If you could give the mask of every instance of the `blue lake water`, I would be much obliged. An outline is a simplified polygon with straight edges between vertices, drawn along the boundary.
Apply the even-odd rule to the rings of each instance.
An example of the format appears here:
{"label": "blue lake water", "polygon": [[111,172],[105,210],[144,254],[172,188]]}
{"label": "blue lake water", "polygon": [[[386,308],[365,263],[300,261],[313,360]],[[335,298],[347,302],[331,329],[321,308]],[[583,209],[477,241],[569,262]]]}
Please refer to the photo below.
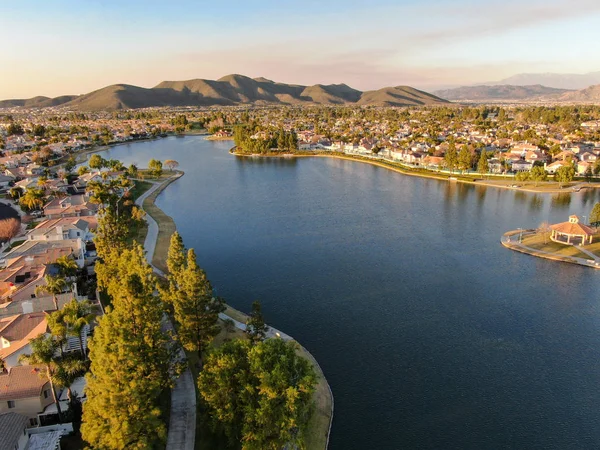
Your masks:
{"label": "blue lake water", "polygon": [[515,253],[500,246],[499,239],[506,230],[537,227],[542,221],[562,222],[571,214],[588,215],[600,194],[594,191],[571,194],[532,194],[411,177],[362,163],[325,158],[279,159],[248,159],[229,155],[230,142],[209,142],[200,137],[172,138],[115,147],[102,155],[144,167],[150,158],[177,160],[186,174],[160,194],[156,204],[174,219],[187,247],[195,247],[199,261],[220,295],[236,308],[249,312],[252,301],[260,298],[268,322],[299,340],[319,361],[335,395],[335,414],[330,449],[502,449],[600,449],[600,271]]}

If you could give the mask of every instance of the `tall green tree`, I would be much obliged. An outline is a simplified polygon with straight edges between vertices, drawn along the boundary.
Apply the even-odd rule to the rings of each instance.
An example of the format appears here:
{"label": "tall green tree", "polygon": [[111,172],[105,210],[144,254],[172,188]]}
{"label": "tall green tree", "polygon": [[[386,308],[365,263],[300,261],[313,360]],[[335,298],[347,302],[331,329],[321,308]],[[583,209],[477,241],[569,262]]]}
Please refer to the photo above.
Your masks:
{"label": "tall green tree", "polygon": [[212,420],[214,429],[221,429],[229,438],[241,443],[242,449],[247,450],[293,448],[306,448],[304,443],[306,427],[313,409],[312,398],[316,383],[316,375],[309,361],[297,355],[297,344],[279,339],[270,339],[253,346],[248,341],[236,340],[225,344],[210,354],[198,381],[199,392],[206,405]]}
{"label": "tall green tree", "polygon": [[257,300],[252,303],[252,310],[246,324],[247,325],[246,332],[249,338],[252,343],[257,343],[262,341],[265,339],[268,328],[265,323],[260,302]]}
{"label": "tall green tree", "polygon": [[455,143],[451,141],[446,152],[444,156],[444,162],[447,168],[452,171],[457,167],[458,161],[458,156]]}
{"label": "tall green tree", "polygon": [[[89,344],[91,365],[86,388],[88,399],[84,406],[81,430],[83,439],[94,449],[148,449],[165,443],[166,428],[160,417],[161,413],[156,401],[162,391],[171,387],[172,383],[174,352],[169,336],[161,329],[163,306],[160,300],[153,292],[153,288],[139,273],[146,272],[146,268],[137,268],[124,273],[110,283],[108,289],[114,306],[101,319]],[[140,263],[130,261],[129,255],[123,254],[115,264],[119,267]]]}
{"label": "tall green tree", "polygon": [[458,155],[458,167],[461,171],[468,170],[471,168],[471,162],[472,156],[466,145],[463,145]]}
{"label": "tall green tree", "polygon": [[197,351],[201,363],[203,352],[220,330],[218,323],[218,314],[225,309],[223,300],[213,295],[213,291],[205,273],[197,264],[194,249],[189,249],[187,256],[187,263],[181,277],[181,283],[179,287],[179,294],[173,303],[175,315],[175,319],[179,324],[178,332],[179,340],[187,351]]}
{"label": "tall green tree", "polygon": [[477,167],[478,172],[483,175],[489,173],[489,165],[486,152],[484,149],[482,149]]}
{"label": "tall green tree", "polygon": [[562,184],[571,182],[574,178],[575,174],[575,168],[572,163],[567,165],[563,166],[558,169],[555,174],[555,179],[562,187]]}

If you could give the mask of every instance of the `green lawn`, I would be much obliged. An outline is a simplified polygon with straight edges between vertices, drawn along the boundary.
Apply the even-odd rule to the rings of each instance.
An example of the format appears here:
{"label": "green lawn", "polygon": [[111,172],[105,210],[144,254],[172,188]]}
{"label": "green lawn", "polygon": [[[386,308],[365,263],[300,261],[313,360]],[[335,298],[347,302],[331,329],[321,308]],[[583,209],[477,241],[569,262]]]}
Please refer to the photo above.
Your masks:
{"label": "green lawn", "polygon": [[[522,244],[533,249],[556,254],[559,256],[576,257],[586,259],[590,259],[590,256],[578,250],[577,246],[569,245],[565,245],[551,241],[548,234],[547,239],[540,233],[529,235],[523,235]],[[519,238],[515,235],[512,239],[516,240]],[[585,249],[588,249],[587,245]]]}

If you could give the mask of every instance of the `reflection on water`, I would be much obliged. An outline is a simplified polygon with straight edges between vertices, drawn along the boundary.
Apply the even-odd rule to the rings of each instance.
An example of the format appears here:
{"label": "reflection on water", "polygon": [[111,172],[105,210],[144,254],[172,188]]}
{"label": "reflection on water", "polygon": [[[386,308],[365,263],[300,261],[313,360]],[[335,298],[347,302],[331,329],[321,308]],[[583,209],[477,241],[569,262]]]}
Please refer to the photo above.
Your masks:
{"label": "reflection on water", "polygon": [[556,193],[558,194],[553,194],[551,198],[552,207],[559,209],[567,209],[571,203],[572,194],[568,193]]}
{"label": "reflection on water", "polygon": [[543,206],[544,202],[542,196],[538,194],[533,194],[535,195],[532,195],[530,200],[529,209],[530,211],[534,211],[541,210]]}

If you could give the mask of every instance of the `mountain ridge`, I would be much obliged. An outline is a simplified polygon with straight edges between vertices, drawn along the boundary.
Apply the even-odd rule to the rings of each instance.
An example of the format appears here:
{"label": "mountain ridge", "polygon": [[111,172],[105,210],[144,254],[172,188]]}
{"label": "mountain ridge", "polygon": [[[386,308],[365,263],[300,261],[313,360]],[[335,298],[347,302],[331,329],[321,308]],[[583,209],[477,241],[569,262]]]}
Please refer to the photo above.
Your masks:
{"label": "mountain ridge", "polygon": [[450,89],[438,90],[432,92],[436,95],[452,101],[480,100],[529,100],[550,95],[558,95],[571,91],[564,89],[560,89],[544,86],[539,84],[533,85],[508,85],[486,85],[464,86]]}
{"label": "mountain ridge", "polygon": [[450,102],[432,94],[407,86],[385,87],[377,90],[361,92],[345,84],[336,84],[307,86],[275,82],[262,77],[252,78],[237,74],[230,74],[216,80],[196,79],[177,81],[163,81],[150,89],[127,84],[115,84],[78,96],[63,96],[54,98],[36,97],[30,99],[8,100],[0,101],[0,108],[6,107],[43,108],[53,106],[59,106],[75,110],[102,110],[135,109],[151,107],[204,106],[262,105],[277,104],[371,105],[382,106],[412,106],[446,104]]}

